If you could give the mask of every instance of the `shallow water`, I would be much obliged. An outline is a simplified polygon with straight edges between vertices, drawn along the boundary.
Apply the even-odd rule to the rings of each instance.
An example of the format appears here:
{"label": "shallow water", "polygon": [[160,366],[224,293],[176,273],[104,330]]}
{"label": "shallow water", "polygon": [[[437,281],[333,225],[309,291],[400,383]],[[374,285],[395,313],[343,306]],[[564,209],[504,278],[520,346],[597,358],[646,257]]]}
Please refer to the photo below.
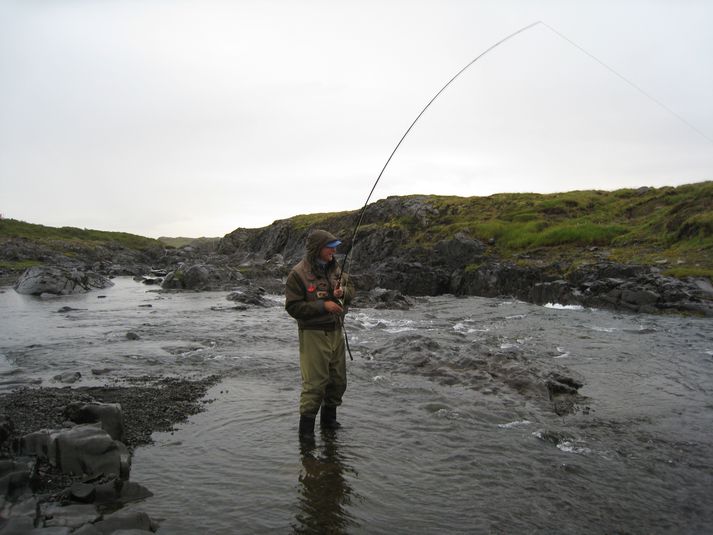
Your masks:
{"label": "shallow water", "polygon": [[[424,299],[411,311],[352,310],[347,324],[355,360],[347,363],[350,382],[339,417],[344,426],[334,435],[317,435],[315,445],[300,445],[296,435],[299,382],[296,327],[274,296],[275,308],[235,310],[224,292],[163,294],[121,277],[113,288],[79,296],[45,299],[22,296],[7,288],[0,295],[0,391],[30,383],[54,384],[51,378],[62,372],[82,372],[82,384],[102,384],[119,376],[155,374],[204,375],[220,371],[226,378],[209,392],[207,408],[173,433],[156,433],[154,446],[139,448],[134,455],[131,479],[148,487],[156,496],[131,506],[163,521],[159,533],[580,533],[703,533],[713,524],[713,321],[702,319],[619,314],[606,311],[535,306],[514,301],[444,296]],[[583,379],[581,411],[557,417],[543,384],[551,372]],[[128,330],[140,335],[138,340],[126,339]],[[65,305],[77,309],[58,313]]]}

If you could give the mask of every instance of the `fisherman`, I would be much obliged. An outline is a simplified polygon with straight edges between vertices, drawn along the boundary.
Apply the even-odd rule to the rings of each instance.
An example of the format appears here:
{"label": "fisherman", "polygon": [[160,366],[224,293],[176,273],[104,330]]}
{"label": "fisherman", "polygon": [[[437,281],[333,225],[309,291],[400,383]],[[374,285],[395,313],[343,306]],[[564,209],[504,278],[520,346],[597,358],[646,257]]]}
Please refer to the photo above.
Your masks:
{"label": "fisherman", "polygon": [[319,410],[321,429],[335,429],[341,425],[337,421],[336,412],[347,386],[345,348],[342,326],[347,308],[354,294],[354,289],[341,270],[334,256],[337,248],[342,242],[329,232],[322,230],[314,230],[307,236],[305,257],[290,271],[286,285],[286,311],[298,321],[300,364],[302,383],[299,408],[300,412],[299,433],[301,437],[313,436],[316,416]]}

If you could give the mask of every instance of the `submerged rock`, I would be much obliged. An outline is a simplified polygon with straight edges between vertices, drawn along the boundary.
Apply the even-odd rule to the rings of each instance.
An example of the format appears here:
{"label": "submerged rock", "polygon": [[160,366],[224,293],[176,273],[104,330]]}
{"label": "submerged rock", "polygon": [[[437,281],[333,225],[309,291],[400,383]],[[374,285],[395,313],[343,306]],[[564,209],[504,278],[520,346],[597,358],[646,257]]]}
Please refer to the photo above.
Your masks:
{"label": "submerged rock", "polygon": [[15,290],[21,294],[37,295],[46,294],[64,295],[87,292],[94,289],[101,289],[113,286],[115,284],[107,278],[92,271],[83,271],[55,266],[36,266],[28,269],[24,272],[14,286]]}
{"label": "submerged rock", "polygon": [[81,380],[81,372],[64,372],[64,373],[53,376],[53,381],[67,384],[71,384]]}

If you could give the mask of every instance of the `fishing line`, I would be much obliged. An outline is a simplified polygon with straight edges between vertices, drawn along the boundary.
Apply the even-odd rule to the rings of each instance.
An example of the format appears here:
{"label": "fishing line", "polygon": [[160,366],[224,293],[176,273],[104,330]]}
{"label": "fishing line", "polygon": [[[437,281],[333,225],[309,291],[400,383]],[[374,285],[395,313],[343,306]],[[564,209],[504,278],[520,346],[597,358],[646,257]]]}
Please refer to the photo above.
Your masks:
{"label": "fishing line", "polygon": [[598,63],[632,87],[644,96],[651,100],[670,114],[679,120],[708,141],[713,144],[713,139],[707,135],[673,110],[618,72],[601,60],[567,37],[560,32],[543,21],[537,21],[561,38]]}
{"label": "fishing line", "polygon": [[536,26],[541,25],[550,30],[556,35],[604,67],[644,96],[649,99],[713,144],[713,140],[708,136],[674,111],[604,62],[551,26],[542,21],[536,21],[510,34],[494,44],[476,57],[453,76],[430,100],[406,130],[390,154],[374,183],[360,212],[351,237],[348,248],[341,265],[341,272],[348,272],[351,264],[350,255],[355,244],[358,231],[363,221],[368,204],[378,184],[390,162],[404,140],[421,117],[436,99],[466,70],[484,56],[502,44],[520,34]]}
{"label": "fishing line", "polygon": [[[456,80],[463,72],[485,55],[508,40],[525,31],[539,24],[540,20],[524,27],[505,37],[491,46],[475,58],[452,77],[431,99],[421,111],[402,136],[388,158],[372,187],[361,211],[353,232],[347,251],[340,267],[339,280],[341,280],[346,265],[348,274],[351,263],[347,264],[351,252],[355,243],[357,233],[362,222],[370,199],[383,174],[397,150],[416,123],[430,106],[452,82]],[[348,335],[342,318],[341,323],[344,336],[345,346],[351,360],[354,360],[349,345]]]}
{"label": "fishing line", "polygon": [[[358,216],[347,251],[341,263],[339,277],[340,282],[344,272],[348,273],[351,265],[350,255],[356,242],[356,236],[361,225],[370,200],[377,186],[393,157],[403,142],[420,118],[439,96],[466,70],[484,56],[502,44],[536,26],[541,25],[548,29],[556,35],[604,67],[644,96],[652,101],[713,144],[713,140],[704,133],[671,109],[604,62],[551,26],[541,21],[536,21],[506,36],[488,48],[476,57],[455,74],[430,100],[420,112],[406,130],[390,154],[375,181]],[[349,346],[347,334],[342,321],[346,348],[351,359],[353,359]]]}
{"label": "fishing line", "polygon": [[437,98],[444,92],[446,88],[460,76],[467,69],[485,55],[500,45],[512,38],[541,23],[541,21],[537,21],[520,29],[505,37],[491,46],[475,58],[454,75],[430,100],[410,125],[400,139],[392,151],[373,185],[361,210],[350,241],[349,246],[342,263],[342,273],[345,266],[349,267],[348,260],[356,239],[357,232],[362,222],[370,199],[383,174],[394,155],[406,137],[420,118]]}

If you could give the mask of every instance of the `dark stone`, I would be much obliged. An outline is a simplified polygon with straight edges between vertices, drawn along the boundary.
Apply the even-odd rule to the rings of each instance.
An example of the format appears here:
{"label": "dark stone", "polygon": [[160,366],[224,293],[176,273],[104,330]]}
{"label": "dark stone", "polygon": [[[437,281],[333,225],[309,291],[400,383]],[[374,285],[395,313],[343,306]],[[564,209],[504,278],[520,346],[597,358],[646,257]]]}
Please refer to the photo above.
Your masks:
{"label": "dark stone", "polygon": [[53,380],[59,382],[67,384],[71,384],[76,382],[80,380],[82,376],[80,372],[66,372],[61,374],[53,376]]}
{"label": "dark stone", "polygon": [[87,310],[85,309],[78,309],[67,306],[64,306],[57,310],[58,313],[64,313],[72,311]]}
{"label": "dark stone", "polygon": [[434,254],[433,261],[435,265],[445,265],[452,269],[478,262],[484,257],[485,246],[479,241],[469,237],[463,233],[459,232],[454,235],[451,239],[439,241],[434,247]]}
{"label": "dark stone", "polygon": [[240,302],[249,305],[264,307],[279,306],[279,304],[265,299],[265,289],[261,287],[247,287],[238,289],[230,293],[226,298],[231,301]]}
{"label": "dark stone", "polygon": [[30,472],[29,467],[25,464],[3,459],[0,463],[0,495],[11,500],[15,500],[24,494],[29,490],[30,476]]}
{"label": "dark stone", "polygon": [[63,295],[88,292],[93,289],[101,289],[113,286],[113,282],[99,274],[89,271],[81,271],[77,269],[70,269],[57,266],[36,266],[26,270],[15,284],[14,288],[18,293],[34,295],[49,294]]}
{"label": "dark stone", "polygon": [[116,403],[85,402],[71,402],[64,410],[64,417],[77,424],[100,423],[102,429],[108,433],[113,440],[124,441],[124,420],[122,410],[120,405]]}
{"label": "dark stone", "polygon": [[69,495],[72,500],[84,503],[93,503],[96,495],[96,491],[95,486],[90,484],[84,483],[76,483],[70,487],[69,491]]}
{"label": "dark stone", "polygon": [[405,296],[397,290],[389,290],[382,288],[375,288],[366,294],[362,294],[352,302],[352,306],[357,307],[370,307],[378,309],[388,309],[407,310],[415,305],[415,300],[409,297]]}
{"label": "dark stone", "polygon": [[124,511],[120,511],[111,515],[107,516],[102,520],[93,524],[94,528],[104,535],[109,535],[119,530],[133,530],[154,531],[154,526],[147,514],[143,512]]}
{"label": "dark stone", "polygon": [[221,290],[230,288],[237,282],[243,281],[246,278],[238,271],[227,267],[223,267],[206,264],[196,264],[191,266],[185,265],[181,266],[173,272],[168,273],[162,284],[163,289],[198,290]]}

